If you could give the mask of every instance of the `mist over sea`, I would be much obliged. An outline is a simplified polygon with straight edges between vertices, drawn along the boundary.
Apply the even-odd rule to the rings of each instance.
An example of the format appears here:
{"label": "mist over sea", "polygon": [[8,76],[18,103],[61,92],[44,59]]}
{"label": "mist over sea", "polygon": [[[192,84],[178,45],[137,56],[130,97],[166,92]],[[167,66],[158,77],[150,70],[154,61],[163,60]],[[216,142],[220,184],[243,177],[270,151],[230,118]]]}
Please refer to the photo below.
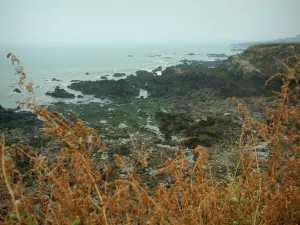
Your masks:
{"label": "mist over sea", "polygon": [[[25,90],[21,88],[22,94],[12,92],[17,86],[18,77],[14,75],[14,70],[10,61],[6,57],[7,53],[11,52],[19,58],[24,69],[28,76],[28,81],[34,82],[34,90],[36,94],[36,101],[40,104],[48,104],[59,101],[72,102],[76,102],[80,101],[86,103],[90,101],[100,101],[90,96],[86,96],[82,99],[74,99],[70,100],[62,99],[57,99],[44,95],[48,91],[53,91],[55,86],[60,86],[73,93],[80,94],[66,88],[71,82],[71,80],[99,80],[104,75],[109,75],[109,80],[115,72],[124,73],[128,75],[133,74],[138,70],[152,70],[160,66],[164,68],[178,64],[184,59],[193,60],[203,60],[207,61],[216,59],[207,56],[206,53],[224,53],[228,55],[234,54],[229,49],[229,43],[174,43],[152,44],[140,44],[124,44],[70,45],[55,44],[47,45],[26,45],[0,46],[0,73],[1,77],[0,88],[0,104],[4,107],[17,107],[16,101],[25,99],[27,95]],[[61,81],[52,81],[53,78],[59,79]],[[186,55],[193,52],[195,55]],[[88,71],[89,75],[84,74]],[[150,56],[161,55],[154,57]],[[130,55],[134,57],[127,57]]]}

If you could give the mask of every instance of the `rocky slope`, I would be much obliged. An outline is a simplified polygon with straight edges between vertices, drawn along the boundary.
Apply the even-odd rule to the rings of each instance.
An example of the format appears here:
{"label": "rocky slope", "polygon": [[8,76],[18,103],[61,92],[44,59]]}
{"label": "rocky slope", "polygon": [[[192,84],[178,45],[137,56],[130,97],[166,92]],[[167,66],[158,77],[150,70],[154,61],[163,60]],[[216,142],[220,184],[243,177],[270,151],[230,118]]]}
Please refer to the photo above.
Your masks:
{"label": "rocky slope", "polygon": [[[255,45],[250,47],[242,53],[231,56],[228,60],[225,60],[221,66],[226,71],[234,76],[241,78],[245,76],[255,76],[268,78],[278,72],[286,71],[282,64],[281,60],[290,56],[300,57],[300,43],[296,44],[296,43],[288,44],[273,44]],[[292,67],[294,64],[291,59],[289,63]]]}

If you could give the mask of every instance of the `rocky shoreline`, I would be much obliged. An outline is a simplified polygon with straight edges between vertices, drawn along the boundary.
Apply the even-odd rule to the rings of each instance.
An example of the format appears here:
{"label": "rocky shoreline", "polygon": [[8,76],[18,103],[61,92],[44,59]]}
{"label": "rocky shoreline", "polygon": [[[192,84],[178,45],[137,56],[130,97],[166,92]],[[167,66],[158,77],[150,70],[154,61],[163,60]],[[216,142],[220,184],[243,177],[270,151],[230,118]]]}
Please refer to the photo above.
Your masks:
{"label": "rocky shoreline", "polygon": [[[108,147],[108,158],[112,158],[113,154],[132,157],[134,144],[135,148],[143,152],[149,152],[149,159],[148,169],[145,173],[148,181],[152,180],[150,172],[163,166],[165,160],[184,144],[187,156],[192,157],[192,149],[199,144],[209,148],[209,165],[213,173],[219,177],[225,177],[229,171],[234,170],[238,159],[237,142],[243,121],[243,116],[232,102],[230,97],[235,96],[248,107],[252,115],[261,122],[266,120],[263,107],[251,101],[252,97],[259,97],[268,105],[273,99],[271,90],[279,90],[281,83],[279,78],[266,87],[265,82],[272,74],[285,70],[279,61],[282,57],[294,55],[300,57],[300,44],[282,44],[253,47],[240,54],[232,56],[225,60],[206,63],[199,61],[186,61],[179,65],[166,68],[161,73],[162,67],[152,72],[142,71],[137,71],[136,75],[131,75],[123,79],[115,80],[83,81],[73,82],[68,88],[99,98],[109,98],[113,102],[106,104],[99,103],[77,104],[56,103],[50,106],[50,110],[55,110],[64,114],[67,110],[73,110],[87,125],[96,129],[102,136]],[[61,148],[57,142],[41,134],[42,122],[29,112],[17,112],[1,108],[0,132],[5,134],[8,144],[21,141],[40,149],[41,154],[51,158],[55,158],[55,153]],[[101,165],[102,154],[96,152],[92,157]],[[141,90],[147,91],[147,98],[138,98]],[[179,140],[188,137],[193,138],[180,144]],[[66,90],[59,92],[66,94]],[[156,72],[161,72],[159,77]],[[117,76],[123,77],[123,74]]]}

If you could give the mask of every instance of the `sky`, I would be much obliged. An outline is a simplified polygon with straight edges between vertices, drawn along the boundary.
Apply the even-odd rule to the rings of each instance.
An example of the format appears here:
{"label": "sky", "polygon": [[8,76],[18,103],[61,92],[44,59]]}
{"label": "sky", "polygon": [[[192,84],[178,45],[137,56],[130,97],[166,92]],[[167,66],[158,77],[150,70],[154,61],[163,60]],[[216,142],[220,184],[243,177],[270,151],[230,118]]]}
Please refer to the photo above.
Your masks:
{"label": "sky", "polygon": [[167,42],[196,42],[219,41],[262,41],[295,36],[300,33],[300,0],[167,0],[37,0],[0,0],[0,44],[35,43],[92,43]]}

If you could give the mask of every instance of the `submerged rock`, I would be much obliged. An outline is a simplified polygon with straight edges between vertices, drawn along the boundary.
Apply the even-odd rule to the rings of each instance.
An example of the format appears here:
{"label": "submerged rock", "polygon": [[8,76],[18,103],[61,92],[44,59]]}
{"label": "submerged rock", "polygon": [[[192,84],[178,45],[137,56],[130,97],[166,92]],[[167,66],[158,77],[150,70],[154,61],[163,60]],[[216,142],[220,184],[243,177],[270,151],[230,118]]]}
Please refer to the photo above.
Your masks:
{"label": "submerged rock", "polygon": [[49,91],[45,94],[47,95],[58,98],[75,98],[75,95],[72,93],[70,93],[63,89],[57,86],[54,91],[55,92],[51,92]]}
{"label": "submerged rock", "polygon": [[51,81],[61,81],[61,80],[54,78],[53,77]]}

